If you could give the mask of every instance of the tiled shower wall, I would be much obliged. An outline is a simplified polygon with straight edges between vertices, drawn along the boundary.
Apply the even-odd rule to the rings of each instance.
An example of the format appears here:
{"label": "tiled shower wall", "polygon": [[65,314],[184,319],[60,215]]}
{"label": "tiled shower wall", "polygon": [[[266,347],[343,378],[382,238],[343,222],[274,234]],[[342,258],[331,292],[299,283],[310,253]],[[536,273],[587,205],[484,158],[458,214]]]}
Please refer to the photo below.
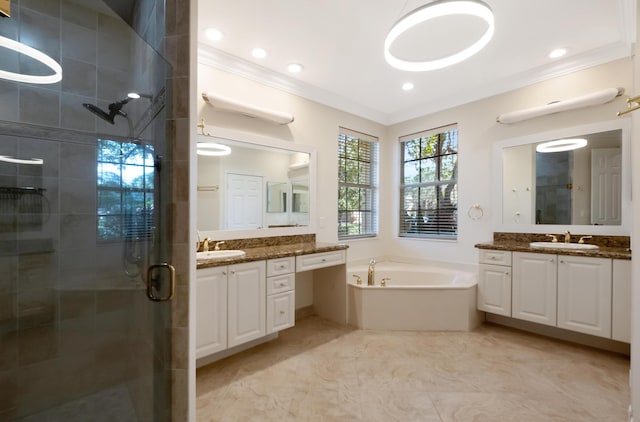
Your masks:
{"label": "tiled shower wall", "polygon": [[[119,19],[78,6],[82,2],[14,0],[12,4],[13,19],[1,22],[0,34],[16,39],[19,34],[18,20],[38,30],[21,36],[29,38],[28,43],[62,62],[65,74],[63,82],[45,87],[0,81],[0,103],[19,105],[15,107],[0,107],[0,121],[17,123],[1,123],[0,154],[14,155],[25,154],[32,148],[46,163],[39,172],[25,166],[0,163],[0,186],[43,186],[47,210],[36,217],[37,230],[24,224],[29,215],[20,216],[21,221],[0,221],[0,344],[0,392],[0,420],[39,408],[44,409],[78,395],[128,381],[140,416],[151,415],[150,398],[143,395],[149,378],[131,376],[145,369],[158,346],[155,333],[143,328],[152,316],[141,295],[116,287],[122,275],[109,264],[119,260],[120,246],[98,245],[95,236],[95,136],[82,136],[83,132],[126,136],[129,128],[121,118],[114,127],[92,116],[81,106],[84,101],[104,108],[132,89],[151,94],[166,82],[173,100],[165,109],[165,114],[142,135],[170,131],[168,156],[173,156],[171,188],[165,194],[174,195],[165,212],[170,215],[164,233],[172,244],[172,260],[178,271],[178,293],[165,329],[172,330],[177,341],[164,347],[160,360],[150,363],[162,367],[170,362],[173,396],[173,420],[186,420],[187,380],[188,284],[186,266],[188,262],[188,101],[189,1],[153,0],[139,2],[134,19],[138,32],[170,60],[174,71],[169,76],[157,70],[162,67],[154,53],[132,39],[131,32]],[[17,56],[2,69],[23,71],[30,65]],[[128,110],[133,116],[142,109],[142,104],[130,104]],[[112,47],[116,44],[131,44],[128,54]],[[162,25],[166,6],[167,10],[166,36]],[[125,347],[133,337],[136,341],[130,351]],[[131,78],[131,68],[138,69]],[[87,278],[88,267],[93,275]]]}

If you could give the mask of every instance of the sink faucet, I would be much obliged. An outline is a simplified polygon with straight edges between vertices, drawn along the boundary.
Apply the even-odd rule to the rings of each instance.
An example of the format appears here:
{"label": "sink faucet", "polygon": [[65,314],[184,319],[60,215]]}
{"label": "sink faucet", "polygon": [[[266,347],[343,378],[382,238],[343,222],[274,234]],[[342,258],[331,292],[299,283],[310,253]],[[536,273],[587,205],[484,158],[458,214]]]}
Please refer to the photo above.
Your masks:
{"label": "sink faucet", "polygon": [[571,238],[571,234],[569,230],[565,230],[564,235],[564,242],[566,243],[570,243]]}
{"label": "sink faucet", "polygon": [[225,241],[219,241],[215,243],[214,250],[216,251],[220,250],[220,246],[218,246],[225,243]]}
{"label": "sink faucet", "polygon": [[376,262],[375,259],[371,259],[369,264],[368,271],[368,281],[367,285],[372,286],[374,285],[375,267]]}

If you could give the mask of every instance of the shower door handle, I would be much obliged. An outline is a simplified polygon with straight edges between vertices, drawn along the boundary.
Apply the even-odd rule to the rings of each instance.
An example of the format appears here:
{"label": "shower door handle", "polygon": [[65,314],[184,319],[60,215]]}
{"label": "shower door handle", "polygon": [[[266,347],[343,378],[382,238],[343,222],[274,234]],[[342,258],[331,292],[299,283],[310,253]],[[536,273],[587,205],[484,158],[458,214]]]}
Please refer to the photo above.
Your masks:
{"label": "shower door handle", "polygon": [[[146,288],[147,296],[151,301],[160,302],[169,301],[173,299],[175,292],[175,268],[172,264],[165,263],[155,264],[148,267],[146,276],[147,290]],[[167,295],[163,296],[157,296],[154,291],[160,291],[162,286],[161,285],[162,278],[158,276],[156,270],[169,270],[169,291]]]}

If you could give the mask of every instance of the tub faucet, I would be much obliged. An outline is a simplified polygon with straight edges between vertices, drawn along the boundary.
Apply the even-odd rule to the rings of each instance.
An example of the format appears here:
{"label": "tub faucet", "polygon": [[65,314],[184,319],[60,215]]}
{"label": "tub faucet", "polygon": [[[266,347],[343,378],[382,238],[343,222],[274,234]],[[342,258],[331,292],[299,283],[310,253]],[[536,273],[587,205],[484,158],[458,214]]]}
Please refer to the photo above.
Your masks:
{"label": "tub faucet", "polygon": [[368,271],[368,281],[367,285],[369,286],[373,286],[374,285],[375,267],[376,262],[375,259],[371,259],[369,264]]}

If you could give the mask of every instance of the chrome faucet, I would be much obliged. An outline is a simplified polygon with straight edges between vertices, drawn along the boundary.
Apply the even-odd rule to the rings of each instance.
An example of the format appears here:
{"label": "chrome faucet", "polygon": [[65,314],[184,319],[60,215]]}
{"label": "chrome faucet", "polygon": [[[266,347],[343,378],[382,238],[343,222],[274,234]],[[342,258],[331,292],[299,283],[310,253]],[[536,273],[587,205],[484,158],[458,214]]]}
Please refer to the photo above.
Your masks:
{"label": "chrome faucet", "polygon": [[571,232],[570,234],[569,230],[565,230],[564,235],[564,242],[566,243],[570,243],[571,237]]}
{"label": "chrome faucet", "polygon": [[367,285],[369,286],[373,286],[374,285],[375,267],[376,262],[375,259],[371,259],[369,264],[368,271],[368,281]]}
{"label": "chrome faucet", "polygon": [[216,251],[220,250],[220,246],[218,246],[225,243],[225,241],[217,241],[219,242],[215,242],[214,251]]}

